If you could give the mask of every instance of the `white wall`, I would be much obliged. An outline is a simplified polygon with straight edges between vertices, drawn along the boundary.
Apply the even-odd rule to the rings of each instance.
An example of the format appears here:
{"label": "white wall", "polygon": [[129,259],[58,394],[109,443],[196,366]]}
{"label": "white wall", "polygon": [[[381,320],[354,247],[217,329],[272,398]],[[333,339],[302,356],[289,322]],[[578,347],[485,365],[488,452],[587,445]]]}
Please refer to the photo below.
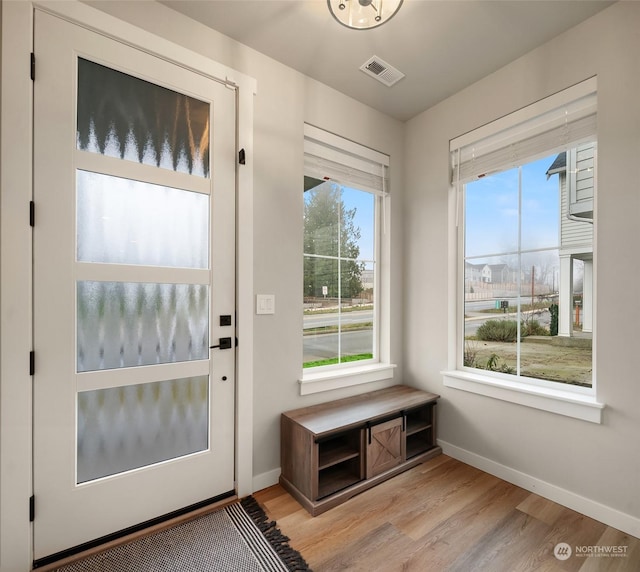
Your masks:
{"label": "white wall", "polygon": [[[640,3],[622,1],[409,121],[406,126],[405,203],[403,223],[405,231],[405,326],[403,363],[406,382],[441,394],[439,437],[457,454],[557,497],[640,535],[640,377],[635,357],[638,351],[640,316],[637,288],[640,278],[637,225],[640,214],[640,104],[640,32]],[[598,400],[606,404],[603,423],[599,425],[444,387],[441,372],[452,365],[448,360],[453,313],[449,295],[456,289],[454,274],[428,272],[434,268],[454,268],[456,239],[448,183],[448,141],[453,138],[594,75],[598,75],[598,128],[599,168],[596,243],[597,300],[595,362]],[[443,237],[448,237],[449,248],[443,248]]]}
{"label": "white wall", "polygon": [[[91,4],[122,19],[256,78],[254,158],[254,292],[276,294],[276,315],[254,317],[254,483],[266,484],[278,475],[280,411],[376,388],[380,383],[300,398],[296,381],[300,375],[302,304],[302,177],[303,125],[306,121],[390,155],[393,199],[392,244],[391,359],[401,365],[395,379],[442,394],[439,437],[457,450],[530,477],[535,482],[570,491],[614,511],[640,520],[640,385],[634,362],[640,317],[633,285],[640,283],[640,258],[631,250],[638,243],[636,220],[640,214],[640,160],[640,61],[640,3],[620,3],[403,125],[250,49],[155,3],[110,1]],[[448,323],[452,315],[447,297],[455,285],[445,272],[428,272],[434,268],[445,269],[455,254],[455,233],[448,223],[451,208],[448,196],[448,140],[597,73],[599,83],[599,192],[597,206],[597,344],[595,350],[599,400],[608,404],[601,426],[446,388],[442,384],[440,372],[448,367]],[[24,490],[15,507],[2,506],[22,519]],[[449,249],[443,249],[444,237],[449,237]],[[3,292],[9,291],[3,274]],[[1,477],[11,469],[3,465]]]}
{"label": "white wall", "polygon": [[[303,125],[305,121],[391,155],[391,187],[395,196],[390,229],[394,246],[391,339],[391,361],[399,361],[401,350],[401,230],[402,160],[404,125],[379,113],[157,3],[146,1],[102,1],[85,3],[256,79],[258,87],[254,100],[253,175],[253,282],[240,288],[276,295],[276,315],[254,317],[251,335],[240,333],[240,344],[252,337],[253,361],[253,490],[275,483],[279,475],[279,419],[281,411],[383,387],[388,381],[361,385],[354,388],[301,397],[297,381],[302,371],[302,299]],[[3,146],[3,158],[25,167],[2,170],[2,243],[19,245],[20,258],[7,248],[3,248],[2,273],[3,332],[8,331],[7,318],[17,322],[10,345],[3,337],[1,390],[3,415],[0,478],[1,517],[0,522],[0,569],[9,572],[26,570],[30,559],[30,527],[26,508],[31,489],[30,415],[31,405],[30,379],[23,363],[31,348],[29,288],[30,281],[29,228],[21,218],[30,195],[28,156],[30,128],[20,130],[19,125],[30,126],[30,80],[21,67],[31,48],[31,12],[29,2],[0,2],[3,16],[11,15],[3,31],[3,45],[13,46],[16,56],[4,55],[2,74],[3,135],[13,133],[12,144]],[[19,173],[20,185],[9,179]],[[402,378],[398,367],[395,382]],[[238,432],[246,433],[246,424]],[[244,457],[244,446],[238,452]]]}
{"label": "white wall", "polygon": [[[282,411],[379,388],[384,382],[361,385],[351,390],[342,390],[301,397],[297,381],[301,374],[302,350],[302,301],[303,123],[307,122],[387,154],[391,155],[390,177],[394,199],[392,215],[393,273],[391,359],[399,361],[401,349],[401,269],[402,263],[400,214],[404,125],[253,50],[160,5],[148,2],[87,2],[117,17],[209,57],[258,80],[254,119],[254,293],[276,295],[276,314],[255,316],[254,339],[254,481],[257,487],[272,484],[279,474],[279,416]],[[401,380],[401,371],[396,369],[395,380]]]}

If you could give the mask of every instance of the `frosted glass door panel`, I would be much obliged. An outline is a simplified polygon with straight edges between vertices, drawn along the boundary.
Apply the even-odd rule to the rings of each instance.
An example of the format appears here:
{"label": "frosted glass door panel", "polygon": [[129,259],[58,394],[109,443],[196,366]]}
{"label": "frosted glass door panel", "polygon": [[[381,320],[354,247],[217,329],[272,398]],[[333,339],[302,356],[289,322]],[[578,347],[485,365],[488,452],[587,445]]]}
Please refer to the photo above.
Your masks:
{"label": "frosted glass door panel", "polygon": [[82,372],[117,368],[205,359],[209,358],[208,340],[209,332],[209,287],[205,285],[78,281],[77,286],[77,371]]}
{"label": "frosted glass door panel", "polygon": [[[238,91],[222,77],[208,75],[226,69],[210,62],[196,72],[189,61],[172,62],[111,35],[127,32],[112,21],[101,34],[34,6],[33,50],[44,72],[33,87],[33,199],[42,215],[33,231],[33,346],[38,348],[38,366],[33,389],[33,483],[39,500],[38,517],[32,528],[33,559],[37,569],[63,552],[235,490],[236,348],[209,350],[210,340],[235,337],[236,325],[222,326],[219,316],[234,316],[236,294],[236,168]],[[72,515],[61,526],[61,515]]]}
{"label": "frosted glass door panel", "polygon": [[209,421],[209,376],[194,377],[113,388],[80,392],[78,396],[77,482],[81,483],[150,465],[208,449]]}
{"label": "frosted glass door panel", "polygon": [[209,151],[210,107],[207,103],[78,57],[77,148],[83,150],[204,177],[209,177]]}
{"label": "frosted glass door panel", "polygon": [[135,264],[154,266],[196,268],[208,268],[209,250],[209,195],[177,189],[81,170],[77,170],[77,261],[108,263]]}

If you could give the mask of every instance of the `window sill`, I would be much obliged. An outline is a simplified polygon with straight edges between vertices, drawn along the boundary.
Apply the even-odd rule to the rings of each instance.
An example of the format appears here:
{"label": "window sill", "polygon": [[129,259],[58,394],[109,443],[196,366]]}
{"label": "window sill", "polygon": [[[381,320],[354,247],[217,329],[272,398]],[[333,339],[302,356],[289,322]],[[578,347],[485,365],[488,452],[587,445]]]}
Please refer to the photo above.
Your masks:
{"label": "window sill", "polygon": [[566,416],[599,424],[602,422],[602,412],[605,406],[597,401],[594,395],[565,390],[538,387],[525,383],[513,381],[462,371],[444,371],[443,376],[444,386],[461,390]]}
{"label": "window sill", "polygon": [[384,364],[377,363],[319,372],[304,372],[302,379],[299,380],[300,388],[300,395],[306,395],[368,383],[385,380],[391,380],[394,375],[395,364]]}

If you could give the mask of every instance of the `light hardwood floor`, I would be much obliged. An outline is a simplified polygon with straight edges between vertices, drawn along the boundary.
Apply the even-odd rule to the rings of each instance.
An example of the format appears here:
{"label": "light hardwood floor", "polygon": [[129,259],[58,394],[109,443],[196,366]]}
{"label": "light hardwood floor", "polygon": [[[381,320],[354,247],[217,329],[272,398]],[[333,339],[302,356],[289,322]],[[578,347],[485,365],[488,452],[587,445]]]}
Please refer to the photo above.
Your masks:
{"label": "light hardwood floor", "polygon": [[[563,571],[597,572],[604,571],[640,571],[640,540],[444,455],[440,455],[365,492],[317,517],[312,517],[278,484],[253,495],[285,535],[289,536],[292,546],[301,552],[314,572],[344,571],[381,572],[407,571],[411,572],[450,571],[470,572]],[[574,554],[566,560],[558,560],[554,555],[554,547],[561,542],[567,543],[575,553],[575,547],[626,547],[624,556],[579,557]]]}

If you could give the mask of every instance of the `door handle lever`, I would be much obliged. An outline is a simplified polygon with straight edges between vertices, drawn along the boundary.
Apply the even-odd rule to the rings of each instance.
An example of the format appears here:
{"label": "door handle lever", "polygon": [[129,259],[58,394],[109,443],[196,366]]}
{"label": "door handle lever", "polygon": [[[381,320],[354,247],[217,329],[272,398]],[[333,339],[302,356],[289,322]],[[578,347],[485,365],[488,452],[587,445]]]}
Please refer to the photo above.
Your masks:
{"label": "door handle lever", "polygon": [[227,337],[223,338],[219,338],[219,344],[210,346],[210,349],[216,349],[214,348],[225,349],[231,349],[232,347],[232,341],[231,337]]}

